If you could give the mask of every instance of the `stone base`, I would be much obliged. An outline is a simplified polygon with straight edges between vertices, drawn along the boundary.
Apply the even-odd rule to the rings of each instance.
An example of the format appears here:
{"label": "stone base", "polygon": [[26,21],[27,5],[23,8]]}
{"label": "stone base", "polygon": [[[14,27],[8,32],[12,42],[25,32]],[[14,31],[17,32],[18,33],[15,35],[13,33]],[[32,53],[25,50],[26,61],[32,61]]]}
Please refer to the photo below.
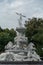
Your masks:
{"label": "stone base", "polygon": [[38,62],[34,61],[30,61],[18,62],[10,62],[0,61],[0,65],[43,65],[43,61],[36,61]]}

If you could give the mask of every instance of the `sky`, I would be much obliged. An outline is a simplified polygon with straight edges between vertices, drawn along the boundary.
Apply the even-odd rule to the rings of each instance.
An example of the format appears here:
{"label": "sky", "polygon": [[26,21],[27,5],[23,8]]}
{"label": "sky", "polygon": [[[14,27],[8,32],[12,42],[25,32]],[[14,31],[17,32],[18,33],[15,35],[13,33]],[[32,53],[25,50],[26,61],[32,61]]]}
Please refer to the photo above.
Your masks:
{"label": "sky", "polygon": [[4,28],[8,28],[11,29],[12,28],[16,29],[16,27],[20,26],[18,24],[18,20],[19,16],[17,16],[16,12],[21,13],[27,17],[25,18],[23,18],[23,22],[22,23],[24,23],[24,21],[28,19],[29,18],[36,17],[40,17],[41,18],[42,17],[43,19],[43,0],[0,0],[0,27]]}

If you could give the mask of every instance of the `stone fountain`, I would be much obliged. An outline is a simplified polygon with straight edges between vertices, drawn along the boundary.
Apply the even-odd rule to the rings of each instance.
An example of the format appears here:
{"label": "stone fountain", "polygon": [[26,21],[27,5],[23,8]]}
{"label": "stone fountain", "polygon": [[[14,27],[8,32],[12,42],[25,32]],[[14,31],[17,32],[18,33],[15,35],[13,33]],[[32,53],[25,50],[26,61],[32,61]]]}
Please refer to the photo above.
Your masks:
{"label": "stone fountain", "polygon": [[[27,36],[26,38],[24,32],[25,34],[25,29],[22,25],[18,27],[17,26],[16,30],[18,33],[16,37],[14,38],[15,42],[13,43],[10,41],[5,47],[5,52],[1,54],[0,55],[0,61],[41,61],[40,57],[41,56],[37,55],[38,54],[34,51],[36,50],[35,45],[31,42],[28,44],[27,40],[28,42]],[[22,15],[20,14],[19,14],[20,16],[20,20]],[[19,23],[20,25],[20,22]]]}

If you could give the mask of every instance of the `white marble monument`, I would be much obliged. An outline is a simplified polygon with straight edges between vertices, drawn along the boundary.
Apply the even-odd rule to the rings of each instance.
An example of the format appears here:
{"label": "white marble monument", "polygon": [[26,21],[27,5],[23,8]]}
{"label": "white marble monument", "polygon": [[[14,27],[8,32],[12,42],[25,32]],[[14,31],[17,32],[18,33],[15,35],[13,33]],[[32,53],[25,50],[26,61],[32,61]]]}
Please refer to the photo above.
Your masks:
{"label": "white marble monument", "polygon": [[[28,44],[27,40],[28,42],[27,36],[26,38],[24,32],[25,34],[25,28],[23,27],[22,26],[20,23],[22,22],[20,21],[19,21],[19,25],[21,25],[21,26],[17,27],[16,30],[18,33],[16,37],[14,38],[15,42],[13,43],[10,41],[5,47],[5,52],[0,54],[0,61],[41,61],[39,54],[38,56],[37,53],[34,51],[36,50],[35,45],[31,42]],[[22,19],[21,16],[21,14],[19,14],[21,19]]]}

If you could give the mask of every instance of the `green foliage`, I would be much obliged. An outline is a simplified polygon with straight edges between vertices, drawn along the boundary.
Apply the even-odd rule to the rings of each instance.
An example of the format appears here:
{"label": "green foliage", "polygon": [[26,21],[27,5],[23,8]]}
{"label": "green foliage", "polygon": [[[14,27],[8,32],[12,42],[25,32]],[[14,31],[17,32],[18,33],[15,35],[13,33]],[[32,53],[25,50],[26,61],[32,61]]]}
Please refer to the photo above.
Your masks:
{"label": "green foliage", "polygon": [[0,26],[0,32],[4,31],[3,30]]}
{"label": "green foliage", "polygon": [[14,42],[14,38],[16,35],[16,31],[14,31],[13,27],[12,29],[8,30],[10,29],[6,29],[3,31],[9,33],[10,38],[12,42]]}
{"label": "green foliage", "polygon": [[8,30],[10,29],[4,29],[0,28],[0,52],[4,51],[4,48],[6,44],[10,41],[14,42],[14,38],[16,35],[16,31],[13,30],[15,29]]}
{"label": "green foliage", "polygon": [[15,32],[13,28],[12,28],[9,33],[10,33],[11,41],[14,42],[14,38],[16,35],[16,30]]}
{"label": "green foliage", "polygon": [[33,19],[29,19],[28,22],[27,20],[25,26],[26,28],[26,32],[25,33],[28,38],[29,43],[30,41],[34,42],[37,49],[37,53],[41,56],[43,56],[43,50],[42,52],[43,44],[43,19],[41,18],[31,18]]}
{"label": "green foliage", "polygon": [[7,44],[10,39],[10,37],[8,33],[2,32],[0,34],[0,51],[3,51],[4,50],[4,46]]}
{"label": "green foliage", "polygon": [[40,31],[41,28],[43,28],[43,19],[39,18],[40,19],[34,18],[31,19],[27,21],[26,20],[27,24],[25,25],[26,27],[26,35],[31,41],[31,37]]}
{"label": "green foliage", "polygon": [[39,45],[43,45],[43,33],[39,33],[35,34],[33,37],[32,35],[32,40],[35,41],[35,42],[41,44]]}

